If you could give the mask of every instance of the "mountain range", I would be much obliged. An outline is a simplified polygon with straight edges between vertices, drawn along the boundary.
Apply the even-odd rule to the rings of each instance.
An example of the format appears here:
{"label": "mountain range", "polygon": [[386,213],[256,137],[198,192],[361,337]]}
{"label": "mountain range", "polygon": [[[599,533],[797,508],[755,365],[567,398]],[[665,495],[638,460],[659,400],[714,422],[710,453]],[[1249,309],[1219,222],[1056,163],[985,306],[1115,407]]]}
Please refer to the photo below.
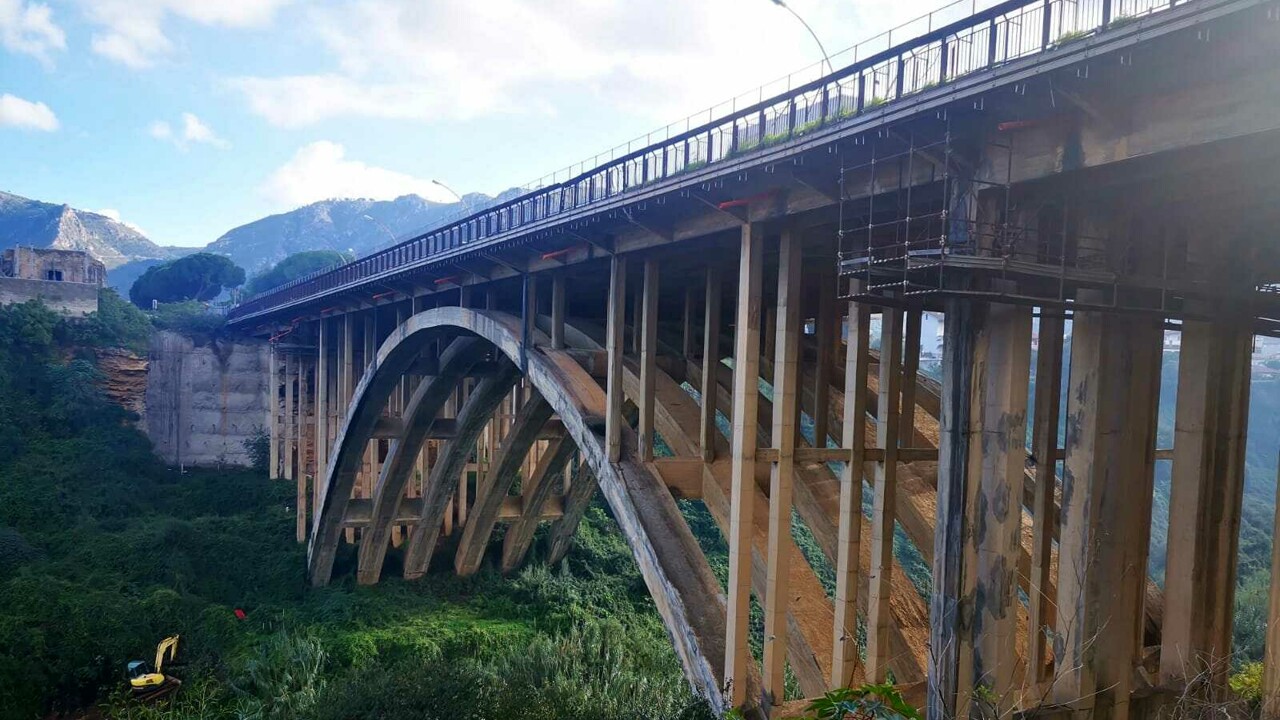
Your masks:
{"label": "mountain range", "polygon": [[0,191],[0,250],[19,245],[63,249],[84,250],[105,264],[109,271],[129,263],[144,260],[163,260],[182,254],[174,249],[157,245],[140,232],[103,214],[75,209],[65,204],[59,205],[30,199]]}
{"label": "mountain range", "polygon": [[330,249],[362,256],[466,212],[477,210],[519,194],[516,188],[494,197],[478,193],[467,194],[457,203],[436,203],[413,194],[386,201],[363,199],[334,199],[317,202],[290,211],[265,217],[230,230],[204,248],[160,246],[135,229],[104,215],[0,192],[0,249],[17,245],[85,250],[108,266],[108,284],[124,293],[148,267],[195,252],[204,251],[228,256],[251,276],[266,270],[290,254],[306,250]]}

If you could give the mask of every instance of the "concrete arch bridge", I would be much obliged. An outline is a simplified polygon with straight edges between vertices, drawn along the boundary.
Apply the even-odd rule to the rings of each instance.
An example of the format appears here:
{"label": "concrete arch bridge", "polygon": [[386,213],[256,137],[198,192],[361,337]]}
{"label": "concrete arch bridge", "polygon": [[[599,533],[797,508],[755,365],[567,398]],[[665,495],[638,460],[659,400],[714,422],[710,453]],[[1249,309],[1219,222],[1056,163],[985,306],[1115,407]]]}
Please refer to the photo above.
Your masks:
{"label": "concrete arch bridge", "polygon": [[[1169,5],[1128,0],[1010,0],[792,89],[360,259],[247,300],[231,314],[231,327],[273,341],[272,474],[297,482],[298,541],[308,543],[308,577],[324,585],[338,568],[371,585],[387,574],[474,573],[489,561],[508,573],[526,563],[539,526],[549,525],[539,560],[563,558],[586,507],[598,496],[617,519],[692,685],[715,706],[785,716],[784,676],[789,667],[805,696],[891,675],[932,719],[1046,708],[1118,718],[1156,710],[1195,678],[1224,693],[1243,485],[1252,337],[1280,334],[1280,247],[1273,181],[1280,156],[1280,12],[1272,2],[1204,0]],[[679,509],[680,498],[704,503],[730,546],[729,583],[718,583]],[[1147,578],[1157,464],[1170,465],[1164,590]],[[747,616],[753,594],[765,609],[762,663],[749,654]],[[1175,432],[1157,442],[1158,397],[1177,389]],[[1180,347],[1177,386],[1160,386],[1164,344]],[[792,538],[793,516],[816,541],[821,556],[805,557]],[[1280,698],[1280,663],[1268,657],[1268,694]]]}

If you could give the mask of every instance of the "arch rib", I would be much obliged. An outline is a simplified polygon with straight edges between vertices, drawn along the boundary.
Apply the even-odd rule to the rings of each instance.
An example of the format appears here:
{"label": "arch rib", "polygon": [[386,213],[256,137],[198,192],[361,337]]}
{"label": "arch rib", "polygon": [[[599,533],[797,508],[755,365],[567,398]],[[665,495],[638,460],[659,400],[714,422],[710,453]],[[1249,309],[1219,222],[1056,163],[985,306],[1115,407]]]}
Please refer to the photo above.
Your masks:
{"label": "arch rib", "polygon": [[562,437],[552,440],[539,462],[531,477],[526,479],[525,495],[526,502],[522,516],[507,531],[504,541],[501,571],[508,573],[514,570],[522,563],[534,536],[542,509],[555,486],[557,471],[562,469],[571,456],[574,449],[573,443]]}
{"label": "arch rib", "polygon": [[393,442],[373,493],[371,522],[361,538],[357,576],[360,584],[372,584],[378,581],[386,555],[393,520],[398,514],[405,487],[415,468],[418,453],[444,405],[454,392],[458,383],[488,351],[489,345],[476,337],[457,339],[448,346],[439,361],[439,369],[436,375],[418,385],[406,409],[399,435]]}
{"label": "arch rib", "polygon": [[[618,463],[609,463],[604,448],[605,396],[600,386],[567,352],[545,349],[546,337],[539,332],[527,354],[526,377],[551,406],[582,453],[629,546],[667,628],[689,681],[719,713],[726,708],[719,679],[723,676],[725,609],[721,588],[675,502],[659,478],[633,459],[637,441],[630,430],[623,430],[624,455]],[[385,341],[361,381],[339,437],[336,452],[328,467],[319,514],[313,528],[310,555],[313,581],[322,576],[326,582],[332,567],[333,544],[324,544],[336,536],[347,507],[357,463],[387,397],[428,339],[462,330],[482,337],[511,359],[521,358],[520,320],[505,313],[444,306],[411,316]],[[440,480],[434,468],[423,503],[423,514],[434,513],[434,521],[415,524],[406,561],[406,575],[422,574],[441,522],[433,507],[452,492]],[[759,678],[757,672],[747,678],[751,696],[758,694]],[[463,447],[462,424],[454,442]],[[479,407],[469,399],[467,409]],[[432,543],[423,543],[429,533]]]}
{"label": "arch rib", "polygon": [[511,433],[504,440],[487,478],[486,487],[479,489],[455,557],[455,572],[462,577],[474,574],[479,567],[503,501],[514,483],[521,465],[543,426],[552,414],[552,407],[536,389],[520,410]]}
{"label": "arch rib", "polygon": [[445,445],[424,487],[421,515],[411,532],[405,554],[404,575],[406,579],[415,579],[425,575],[437,543],[445,510],[482,430],[519,378],[518,369],[508,361],[504,361],[500,372],[483,380],[472,390],[457,420],[456,436]]}

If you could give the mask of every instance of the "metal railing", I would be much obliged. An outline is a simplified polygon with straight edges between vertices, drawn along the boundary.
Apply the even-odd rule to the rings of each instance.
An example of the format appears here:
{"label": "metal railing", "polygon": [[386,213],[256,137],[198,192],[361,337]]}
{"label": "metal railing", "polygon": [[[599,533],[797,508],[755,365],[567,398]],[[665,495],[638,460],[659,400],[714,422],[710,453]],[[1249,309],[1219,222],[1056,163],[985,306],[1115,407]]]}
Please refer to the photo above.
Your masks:
{"label": "metal railing", "polygon": [[[1175,0],[1008,0],[987,7],[976,0],[959,0],[832,56],[832,65],[849,64],[823,77],[822,62],[531,183],[526,194],[456,219],[347,264],[307,275],[245,301],[231,313],[232,320],[291,302],[317,296],[415,264],[483,244],[524,227],[687,174],[822,130],[878,107],[1022,57],[1048,51],[1153,12],[1173,7]],[[912,38],[894,46],[894,36]]]}

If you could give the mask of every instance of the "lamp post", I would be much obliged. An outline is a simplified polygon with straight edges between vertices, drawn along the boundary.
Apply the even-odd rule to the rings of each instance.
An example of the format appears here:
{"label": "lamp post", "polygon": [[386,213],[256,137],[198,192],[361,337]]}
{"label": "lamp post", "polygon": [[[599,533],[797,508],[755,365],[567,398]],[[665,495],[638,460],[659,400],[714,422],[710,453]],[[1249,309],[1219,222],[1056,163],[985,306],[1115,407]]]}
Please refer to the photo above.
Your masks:
{"label": "lamp post", "polygon": [[467,200],[449,186],[438,180],[432,178],[431,183],[443,189],[451,194],[456,198],[458,202],[462,204],[464,210],[467,214],[471,214],[471,207]]}
{"label": "lamp post", "polygon": [[366,220],[374,224],[382,230],[390,239],[390,244],[394,245],[398,237],[384,224],[369,214],[363,214],[360,219]]}
{"label": "lamp post", "polygon": [[818,46],[827,69],[828,74],[833,73],[834,70],[824,46],[816,33],[804,19],[792,8],[782,0],[771,0],[771,2],[789,12],[796,20],[800,22],[813,39]]}

